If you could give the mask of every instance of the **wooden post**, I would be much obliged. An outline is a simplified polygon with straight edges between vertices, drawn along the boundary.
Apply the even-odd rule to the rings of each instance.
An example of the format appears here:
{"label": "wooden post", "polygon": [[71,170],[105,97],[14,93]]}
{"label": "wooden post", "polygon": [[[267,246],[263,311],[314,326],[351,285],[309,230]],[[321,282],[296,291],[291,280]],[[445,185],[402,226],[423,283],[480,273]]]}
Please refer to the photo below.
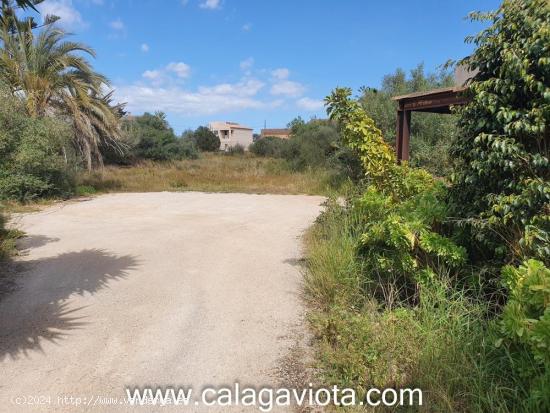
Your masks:
{"label": "wooden post", "polygon": [[409,150],[410,132],[411,112],[406,110],[398,110],[397,119],[397,126],[396,149],[396,153],[398,162],[405,161],[409,161]]}
{"label": "wooden post", "polygon": [[403,111],[399,109],[398,109],[397,113],[396,132],[396,154],[398,163],[400,163],[402,158],[402,134],[403,126],[402,128],[404,118]]}
{"label": "wooden post", "polygon": [[409,161],[409,149],[410,133],[411,115],[411,111],[403,111],[404,115],[403,129],[402,134],[402,146],[401,161]]}

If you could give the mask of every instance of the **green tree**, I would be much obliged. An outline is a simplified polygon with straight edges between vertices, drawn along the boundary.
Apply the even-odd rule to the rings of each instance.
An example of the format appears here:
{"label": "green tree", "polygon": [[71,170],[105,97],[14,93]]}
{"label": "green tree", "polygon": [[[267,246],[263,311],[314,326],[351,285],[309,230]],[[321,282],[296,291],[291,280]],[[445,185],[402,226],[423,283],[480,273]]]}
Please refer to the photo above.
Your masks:
{"label": "green tree", "polygon": [[210,151],[208,152],[219,151],[221,143],[219,137],[215,134],[208,128],[204,126],[199,126],[195,131],[193,135],[193,139],[198,147],[201,151]]}
{"label": "green tree", "polygon": [[124,163],[129,158],[130,161],[142,159],[147,159],[159,161],[172,160],[187,158],[196,158],[198,155],[195,145],[191,140],[177,137],[166,119],[166,115],[162,112],[156,112],[155,114],[145,113],[141,116],[132,117],[124,120],[124,128],[126,132],[127,140],[127,145],[129,148],[127,156],[121,159],[115,158],[113,161],[117,163]]}
{"label": "green tree", "polygon": [[112,94],[103,92],[110,85],[104,76],[96,72],[83,55],[95,56],[94,50],[84,44],[68,41],[64,31],[51,24],[34,33],[32,21],[27,20],[19,21],[15,15],[9,19],[1,18],[0,23],[0,79],[8,86],[12,93],[24,101],[26,111],[30,117],[44,117],[54,115],[67,119],[71,124],[73,130],[74,144],[81,154],[88,169],[96,165],[102,165],[101,146],[117,146],[121,137],[120,118],[123,112],[121,106],[112,104]]}
{"label": "green tree", "polygon": [[469,89],[472,102],[460,109],[460,133],[451,150],[455,170],[452,182],[451,200],[455,213],[465,227],[464,236],[468,237],[465,243],[473,246],[472,253],[479,259],[495,258],[497,265],[516,263],[528,256],[550,264],[550,170],[549,165],[550,131],[550,8],[545,0],[507,1],[494,13],[486,14],[474,13],[472,19],[491,19],[493,24],[476,36],[468,39],[477,45],[475,52],[460,63],[477,72]]}

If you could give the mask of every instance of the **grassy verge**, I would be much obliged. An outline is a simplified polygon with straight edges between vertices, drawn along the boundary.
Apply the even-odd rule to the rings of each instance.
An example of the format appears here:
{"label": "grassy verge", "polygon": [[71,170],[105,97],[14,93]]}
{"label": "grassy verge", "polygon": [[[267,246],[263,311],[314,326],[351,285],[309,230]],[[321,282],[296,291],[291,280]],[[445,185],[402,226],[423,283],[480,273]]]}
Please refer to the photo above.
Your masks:
{"label": "grassy verge", "polygon": [[10,257],[16,250],[16,240],[21,237],[22,233],[18,230],[10,229],[6,228],[6,216],[0,208],[0,262],[5,259]]}
{"label": "grassy verge", "polygon": [[[487,318],[487,309],[481,301],[451,287],[448,275],[441,271],[438,275],[438,281],[420,291],[419,305],[413,307],[397,306],[390,308],[374,298],[366,286],[375,282],[356,252],[362,230],[363,219],[351,210],[331,203],[307,236],[308,270],[306,277],[306,291],[310,304],[310,322],[316,338],[317,367],[320,372],[319,381],[327,386],[337,384],[342,387],[353,387],[363,393],[370,388],[420,388],[423,392],[423,407],[408,407],[407,411],[461,412],[510,411],[536,411],[521,403],[528,398],[528,387],[513,370],[505,349],[494,347],[498,336],[495,325]],[[380,407],[375,411],[385,411]]]}
{"label": "grassy verge", "polygon": [[102,172],[86,173],[81,174],[78,180],[80,194],[87,194],[96,192],[135,192],[180,191],[231,192],[289,194],[327,194],[332,186],[332,176],[327,172],[322,170],[299,172],[290,171],[284,160],[254,157],[249,155],[238,155],[232,156],[212,154],[205,154],[200,159],[169,162],[146,162],[130,167],[106,167]]}

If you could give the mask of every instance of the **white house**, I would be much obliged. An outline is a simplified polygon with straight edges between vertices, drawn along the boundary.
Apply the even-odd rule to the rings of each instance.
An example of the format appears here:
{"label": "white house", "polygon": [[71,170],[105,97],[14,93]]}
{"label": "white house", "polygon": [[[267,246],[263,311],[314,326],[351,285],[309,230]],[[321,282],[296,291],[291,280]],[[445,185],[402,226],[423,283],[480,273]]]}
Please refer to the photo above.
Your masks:
{"label": "white house", "polygon": [[221,144],[220,149],[225,151],[238,144],[242,146],[247,150],[249,145],[253,142],[253,129],[235,122],[214,121],[214,122],[209,123],[209,129],[219,137]]}

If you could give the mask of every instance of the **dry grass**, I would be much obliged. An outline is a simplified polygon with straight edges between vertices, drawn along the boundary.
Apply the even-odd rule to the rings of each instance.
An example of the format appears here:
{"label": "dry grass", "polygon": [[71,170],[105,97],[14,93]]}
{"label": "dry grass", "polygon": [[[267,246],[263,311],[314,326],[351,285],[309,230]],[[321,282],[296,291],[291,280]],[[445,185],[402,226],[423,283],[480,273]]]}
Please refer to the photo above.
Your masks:
{"label": "dry grass", "polygon": [[97,192],[143,192],[176,191],[233,192],[287,194],[324,194],[330,191],[328,172],[320,171],[292,172],[287,167],[285,161],[277,159],[259,158],[248,154],[240,156],[230,156],[214,154],[203,154],[200,159],[169,162],[146,162],[130,167],[108,166],[102,172],[84,173],[78,178],[79,192],[83,194]]}

